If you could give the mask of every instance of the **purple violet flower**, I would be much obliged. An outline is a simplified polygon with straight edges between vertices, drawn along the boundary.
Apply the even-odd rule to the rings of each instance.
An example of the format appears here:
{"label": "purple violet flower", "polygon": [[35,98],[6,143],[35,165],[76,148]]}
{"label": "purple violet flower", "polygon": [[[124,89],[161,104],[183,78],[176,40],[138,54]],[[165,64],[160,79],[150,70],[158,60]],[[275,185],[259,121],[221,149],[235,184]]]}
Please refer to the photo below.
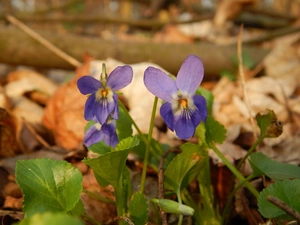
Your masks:
{"label": "purple violet flower", "polygon": [[182,139],[187,139],[193,136],[196,128],[200,123],[201,121],[205,121],[207,116],[206,101],[204,97],[199,95],[194,94],[202,81],[204,74],[203,62],[195,55],[189,55],[183,63],[177,75],[176,82],[164,72],[159,69],[152,67],[147,68],[144,74],[144,84],[151,93],[165,101],[165,102],[160,109],[160,113],[169,129],[173,131],[175,130],[177,136]]}
{"label": "purple violet flower", "polygon": [[86,132],[84,138],[84,144],[86,147],[90,147],[90,146],[103,140],[104,140],[105,144],[106,144],[115,148],[118,142],[118,138],[116,132],[116,120],[112,119],[108,119],[106,123],[102,125],[96,121],[95,120],[96,123],[91,126]]}
{"label": "purple violet flower", "polygon": [[126,65],[116,67],[107,78],[105,66],[103,63],[103,67],[100,81],[91,76],[84,76],[78,79],[77,84],[78,88],[82,94],[86,95],[89,94],[89,96],[85,104],[84,117],[87,120],[92,120],[95,116],[100,124],[104,124],[107,120],[110,114],[112,114],[113,119],[118,119],[119,114],[118,101],[118,97],[115,91],[119,90],[125,87],[132,82],[133,75],[133,71],[131,67]]}

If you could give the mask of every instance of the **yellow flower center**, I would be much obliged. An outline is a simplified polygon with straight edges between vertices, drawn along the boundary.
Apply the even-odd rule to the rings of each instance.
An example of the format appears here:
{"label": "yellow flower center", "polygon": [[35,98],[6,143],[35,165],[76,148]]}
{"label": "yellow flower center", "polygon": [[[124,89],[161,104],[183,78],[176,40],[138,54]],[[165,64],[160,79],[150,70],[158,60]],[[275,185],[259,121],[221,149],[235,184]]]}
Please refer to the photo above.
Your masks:
{"label": "yellow flower center", "polygon": [[102,99],[109,99],[112,93],[110,90],[111,89],[101,88],[96,92],[96,100],[100,101],[98,100]]}
{"label": "yellow flower center", "polygon": [[101,92],[102,96],[105,97],[107,96],[108,92],[106,89],[102,89]]}
{"label": "yellow flower center", "polygon": [[180,99],[178,100],[180,105],[185,109],[186,109],[188,104],[188,100],[186,99]]}

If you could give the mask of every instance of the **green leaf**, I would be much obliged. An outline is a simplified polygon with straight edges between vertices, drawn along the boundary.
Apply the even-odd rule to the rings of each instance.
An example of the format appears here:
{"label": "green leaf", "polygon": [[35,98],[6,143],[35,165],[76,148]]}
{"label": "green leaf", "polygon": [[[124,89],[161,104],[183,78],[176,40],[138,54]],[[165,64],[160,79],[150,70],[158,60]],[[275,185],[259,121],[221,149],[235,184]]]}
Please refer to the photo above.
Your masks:
{"label": "green leaf", "polygon": [[125,139],[124,139],[118,143],[115,149],[117,151],[125,150],[130,149],[136,146],[138,146],[140,141],[139,140],[138,136],[137,135],[133,137],[129,137]]}
{"label": "green leaf", "polygon": [[122,175],[123,171],[125,168],[125,162],[126,162],[129,151],[130,150],[126,150],[122,151],[119,151],[107,153],[96,158],[90,159],[84,159],[83,162],[85,163],[93,169],[96,178],[98,183],[101,185],[99,186],[105,187],[110,184],[114,187],[117,187],[119,184],[120,178]]}
{"label": "green leaf", "polygon": [[[159,164],[159,160],[164,151],[164,149],[169,149],[169,147],[164,148],[164,146],[162,145],[156,140],[152,138],[151,143],[151,150],[149,156],[149,162],[150,166],[155,167],[157,168]],[[139,145],[133,148],[132,151],[136,154],[142,159],[144,159],[146,146],[144,142],[142,140]],[[148,135],[144,133],[144,136],[147,140]],[[171,154],[167,155],[169,156],[173,155]],[[168,157],[167,157],[166,161],[168,161]],[[154,153],[155,155],[157,157],[154,157]]]}
{"label": "green leaf", "polygon": [[82,175],[80,171],[69,163],[65,161],[60,161],[42,158],[44,159],[22,160],[17,161],[16,168],[16,180],[24,195],[23,210],[27,216],[31,216],[36,213],[48,211],[55,212],[67,212],[73,209],[79,200],[82,189]]}
{"label": "green leaf", "polygon": [[277,120],[276,114],[271,110],[267,110],[269,111],[265,114],[260,114],[259,112],[256,116],[257,124],[259,127],[261,132],[260,136],[266,137],[268,138],[272,138],[280,136],[283,130],[282,129],[282,124],[281,122]]}
{"label": "green leaf", "polygon": [[73,209],[69,211],[71,212],[68,212],[71,214],[69,215],[77,216],[81,216],[84,212],[84,205],[81,199],[79,199],[79,200]]}
{"label": "green leaf", "polygon": [[205,124],[206,123],[202,122],[196,127],[195,136],[196,136],[198,140],[198,144],[201,145],[199,146],[206,145],[206,139],[205,132],[206,134]]}
{"label": "green leaf", "polygon": [[165,189],[173,191],[177,194],[180,190],[187,186],[190,181],[196,177],[200,170],[202,166],[202,152],[200,146],[191,143],[187,143],[181,146],[183,152],[177,155],[170,163],[167,168],[165,172]]}
{"label": "green leaf", "polygon": [[52,213],[49,212],[41,214],[36,214],[31,217],[25,219],[17,223],[16,225],[53,225],[51,224],[60,225],[64,225],[68,224],[77,225],[84,225],[84,223],[77,218],[71,216],[66,214],[60,213]]}
{"label": "green leaf", "polygon": [[129,119],[127,115],[121,107],[119,107],[119,118],[116,122],[116,130],[119,141],[120,141],[128,137],[132,136],[133,131],[132,126],[131,120]]}
{"label": "green leaf", "polygon": [[214,98],[213,94],[208,90],[201,87],[199,87],[196,92],[196,94],[202,95],[206,100],[206,105],[208,112],[209,116],[210,115],[212,114],[212,110]]}
{"label": "green leaf", "polygon": [[220,144],[223,143],[226,137],[226,130],[224,126],[217,121],[211,116],[208,116],[206,122],[205,126],[206,132],[206,141],[209,142],[215,142]]}
{"label": "green leaf", "polygon": [[148,206],[147,199],[143,193],[137,192],[132,196],[132,198],[129,205],[129,211],[130,217],[132,221],[135,225],[144,225],[147,223],[148,217]]}
{"label": "green leaf", "polygon": [[267,196],[273,196],[279,199],[296,211],[300,212],[300,180],[297,179],[293,180],[288,180],[288,179],[283,181],[279,181],[269,186],[261,192],[258,198],[258,203],[259,211],[264,217],[272,219],[287,219],[285,220],[294,219],[290,215],[267,200]]}
{"label": "green leaf", "polygon": [[256,176],[265,175],[274,180],[282,180],[286,179],[295,178],[300,179],[300,168],[297,166],[291,164],[283,163],[272,160],[261,152],[257,152],[252,154],[251,153],[249,161],[253,171],[253,175]]}

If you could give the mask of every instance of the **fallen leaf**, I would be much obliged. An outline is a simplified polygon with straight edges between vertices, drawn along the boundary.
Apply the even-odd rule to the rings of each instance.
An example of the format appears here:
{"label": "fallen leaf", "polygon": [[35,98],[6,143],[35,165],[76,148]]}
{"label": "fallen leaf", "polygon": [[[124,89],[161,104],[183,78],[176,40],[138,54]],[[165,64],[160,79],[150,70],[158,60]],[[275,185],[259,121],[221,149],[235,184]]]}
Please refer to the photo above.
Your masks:
{"label": "fallen leaf", "polygon": [[87,122],[85,120],[83,116],[84,105],[86,100],[86,96],[82,95],[79,91],[77,87],[77,79],[84,75],[88,75],[90,72],[90,63],[93,58],[87,58],[84,64],[76,70],[76,77],[70,81],[61,85],[56,91],[46,106],[42,119],[43,124],[54,133],[54,137],[57,145],[64,148],[64,149],[71,150],[77,149],[82,144],[84,132],[84,128]]}
{"label": "fallen leaf", "polygon": [[6,157],[13,156],[22,152],[17,140],[16,136],[17,130],[17,122],[15,117],[14,117],[5,110],[6,109],[0,108],[0,157]]}

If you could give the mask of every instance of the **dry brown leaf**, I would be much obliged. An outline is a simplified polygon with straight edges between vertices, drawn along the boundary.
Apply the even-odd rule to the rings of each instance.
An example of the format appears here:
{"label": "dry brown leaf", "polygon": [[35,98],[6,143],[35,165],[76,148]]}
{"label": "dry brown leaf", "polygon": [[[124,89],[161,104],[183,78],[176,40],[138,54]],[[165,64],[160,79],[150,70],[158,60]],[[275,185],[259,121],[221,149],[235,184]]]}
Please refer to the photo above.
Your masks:
{"label": "dry brown leaf", "polygon": [[11,196],[7,196],[5,199],[4,203],[2,207],[5,208],[13,209],[16,210],[20,211],[22,208],[22,204],[23,198],[16,198]]}
{"label": "dry brown leaf", "polygon": [[13,156],[22,152],[19,145],[16,137],[17,129],[17,121],[15,117],[14,117],[5,110],[6,109],[0,108],[0,157],[6,157]]}
{"label": "dry brown leaf", "polygon": [[[82,192],[81,198],[82,202],[83,202],[86,214],[93,218],[99,222],[101,223],[106,222],[110,219],[116,217],[116,209],[114,204],[105,203],[98,200],[94,199],[87,194],[83,193]],[[84,189],[89,191],[100,196],[110,199],[114,201],[113,189],[110,185],[105,188],[100,187],[96,180],[94,175],[93,174],[91,169],[89,173],[84,175],[83,178],[83,187]]]}
{"label": "dry brown leaf", "polygon": [[53,131],[55,139],[57,145],[62,147],[68,150],[73,150],[77,148],[81,145],[83,138],[83,134],[86,123],[84,119],[83,114],[84,105],[86,100],[86,96],[82,95],[79,91],[77,87],[77,79],[82,76],[89,74],[90,64],[91,58],[87,58],[85,62],[82,66],[77,69],[75,78],[67,83],[61,85],[57,90],[49,101],[45,109],[44,114],[42,120],[44,125],[49,129]]}
{"label": "dry brown leaf", "polygon": [[46,101],[53,95],[57,88],[57,85],[50,80],[48,79],[44,76],[34,71],[28,70],[19,70],[10,73],[7,78],[8,82],[8,83],[5,87],[5,91],[8,96],[11,97],[17,97],[21,96],[26,92],[36,92],[43,96],[46,100]]}

